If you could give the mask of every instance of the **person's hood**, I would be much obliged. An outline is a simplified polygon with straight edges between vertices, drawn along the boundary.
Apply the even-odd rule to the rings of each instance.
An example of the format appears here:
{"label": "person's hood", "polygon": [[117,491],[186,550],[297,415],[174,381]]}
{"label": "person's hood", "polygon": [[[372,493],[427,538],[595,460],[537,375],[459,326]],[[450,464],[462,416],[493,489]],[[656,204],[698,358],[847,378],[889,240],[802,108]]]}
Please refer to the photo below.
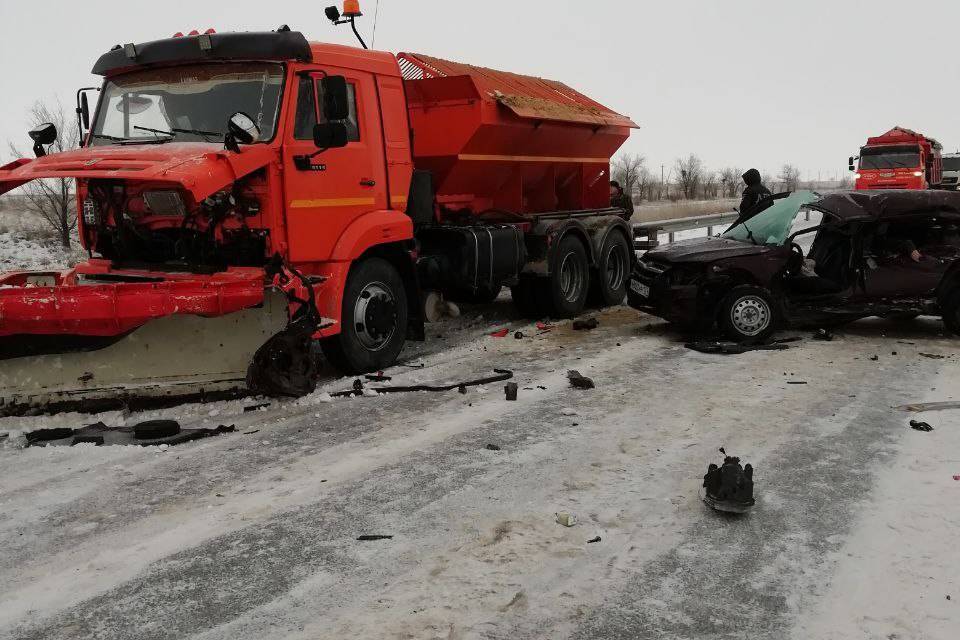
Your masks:
{"label": "person's hood", "polygon": [[707,263],[722,259],[760,254],[770,251],[771,247],[763,245],[753,245],[742,242],[716,237],[703,237],[679,241],[661,246],[646,253],[642,259],[665,264],[686,263]]}
{"label": "person's hood", "polygon": [[742,178],[745,184],[749,186],[759,185],[762,182],[761,175],[757,169],[752,168],[742,174]]}
{"label": "person's hood", "polygon": [[165,182],[179,185],[192,194],[195,201],[200,201],[271,162],[276,155],[276,150],[266,145],[250,145],[242,147],[240,153],[224,150],[222,145],[207,143],[172,143],[158,144],[94,146],[32,159],[20,159],[0,167],[0,195],[36,179],[49,178],[104,179],[143,182]]}

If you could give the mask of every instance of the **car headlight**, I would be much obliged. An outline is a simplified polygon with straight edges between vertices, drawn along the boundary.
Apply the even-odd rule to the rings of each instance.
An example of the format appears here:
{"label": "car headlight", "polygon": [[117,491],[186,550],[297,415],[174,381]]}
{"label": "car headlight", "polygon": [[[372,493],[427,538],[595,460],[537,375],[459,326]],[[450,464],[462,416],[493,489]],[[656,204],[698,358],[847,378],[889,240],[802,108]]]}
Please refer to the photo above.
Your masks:
{"label": "car headlight", "polygon": [[855,179],[859,179],[863,177],[862,176],[860,173],[855,173],[854,175]]}
{"label": "car headlight", "polygon": [[912,172],[914,177],[921,177],[924,175],[923,172],[919,171]]}
{"label": "car headlight", "polygon": [[178,191],[172,190],[156,190],[143,192],[143,198],[147,211],[154,215],[183,217],[187,214],[182,196]]}

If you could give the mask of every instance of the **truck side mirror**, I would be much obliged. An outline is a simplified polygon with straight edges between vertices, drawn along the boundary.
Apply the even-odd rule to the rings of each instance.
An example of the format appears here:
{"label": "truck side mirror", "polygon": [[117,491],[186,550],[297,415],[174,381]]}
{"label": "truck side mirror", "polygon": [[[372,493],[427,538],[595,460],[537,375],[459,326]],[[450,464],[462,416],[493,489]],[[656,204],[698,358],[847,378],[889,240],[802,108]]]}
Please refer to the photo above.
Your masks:
{"label": "truck side mirror", "polygon": [[313,133],[314,142],[318,149],[323,150],[334,148],[340,148],[346,146],[348,142],[348,135],[346,127],[342,122],[326,122],[314,126]]}
{"label": "truck side mirror", "polygon": [[252,144],[260,140],[260,130],[256,124],[250,116],[242,112],[237,112],[230,117],[227,124],[227,133],[224,138],[224,144],[227,149],[235,152],[239,152],[239,144]]}
{"label": "truck side mirror", "polygon": [[90,126],[90,116],[88,99],[86,93],[81,93],[81,103],[80,107],[82,126],[84,130],[89,130]]}
{"label": "truck side mirror", "polygon": [[848,170],[850,171],[854,171],[855,169],[854,161],[854,157],[850,156],[848,160]]}
{"label": "truck side mirror", "polygon": [[321,87],[323,95],[323,114],[325,119],[329,121],[347,119],[349,116],[348,93],[346,78],[342,76],[326,76],[321,81]]}
{"label": "truck side mirror", "polygon": [[28,134],[34,142],[33,150],[37,158],[46,156],[45,146],[52,144],[56,142],[58,133],[55,125],[51,123],[44,123],[31,130]]}

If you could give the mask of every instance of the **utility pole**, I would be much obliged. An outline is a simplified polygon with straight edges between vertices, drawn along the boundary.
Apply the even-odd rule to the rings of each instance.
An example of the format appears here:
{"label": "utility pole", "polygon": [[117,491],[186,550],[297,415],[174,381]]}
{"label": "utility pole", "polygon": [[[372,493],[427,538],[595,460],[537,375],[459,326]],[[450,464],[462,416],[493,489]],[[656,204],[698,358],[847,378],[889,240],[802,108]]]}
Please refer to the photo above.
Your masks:
{"label": "utility pole", "polygon": [[664,183],[664,164],[661,164],[661,180],[659,192],[659,196],[658,200],[663,198]]}

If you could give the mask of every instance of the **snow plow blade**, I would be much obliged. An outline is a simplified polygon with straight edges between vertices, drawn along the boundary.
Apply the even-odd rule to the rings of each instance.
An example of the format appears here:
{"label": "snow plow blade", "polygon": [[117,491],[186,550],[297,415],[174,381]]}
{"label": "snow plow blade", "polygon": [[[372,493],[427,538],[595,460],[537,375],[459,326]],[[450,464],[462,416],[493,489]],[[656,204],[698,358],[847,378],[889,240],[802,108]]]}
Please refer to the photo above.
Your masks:
{"label": "snow plow blade", "polygon": [[65,272],[16,272],[0,276],[0,415],[61,412],[69,410],[94,411],[123,406],[147,406],[246,393],[246,374],[257,350],[288,325],[288,300],[282,291],[264,287],[264,275],[261,269],[233,269],[208,275],[115,270],[102,261],[92,261]]}
{"label": "snow plow blade", "polygon": [[93,412],[127,406],[157,406],[187,401],[246,395],[246,372],[258,349],[287,325],[287,298],[280,292],[268,291],[261,306],[219,316],[172,315],[153,320],[99,348],[24,356],[0,360],[0,416],[71,411]]}

